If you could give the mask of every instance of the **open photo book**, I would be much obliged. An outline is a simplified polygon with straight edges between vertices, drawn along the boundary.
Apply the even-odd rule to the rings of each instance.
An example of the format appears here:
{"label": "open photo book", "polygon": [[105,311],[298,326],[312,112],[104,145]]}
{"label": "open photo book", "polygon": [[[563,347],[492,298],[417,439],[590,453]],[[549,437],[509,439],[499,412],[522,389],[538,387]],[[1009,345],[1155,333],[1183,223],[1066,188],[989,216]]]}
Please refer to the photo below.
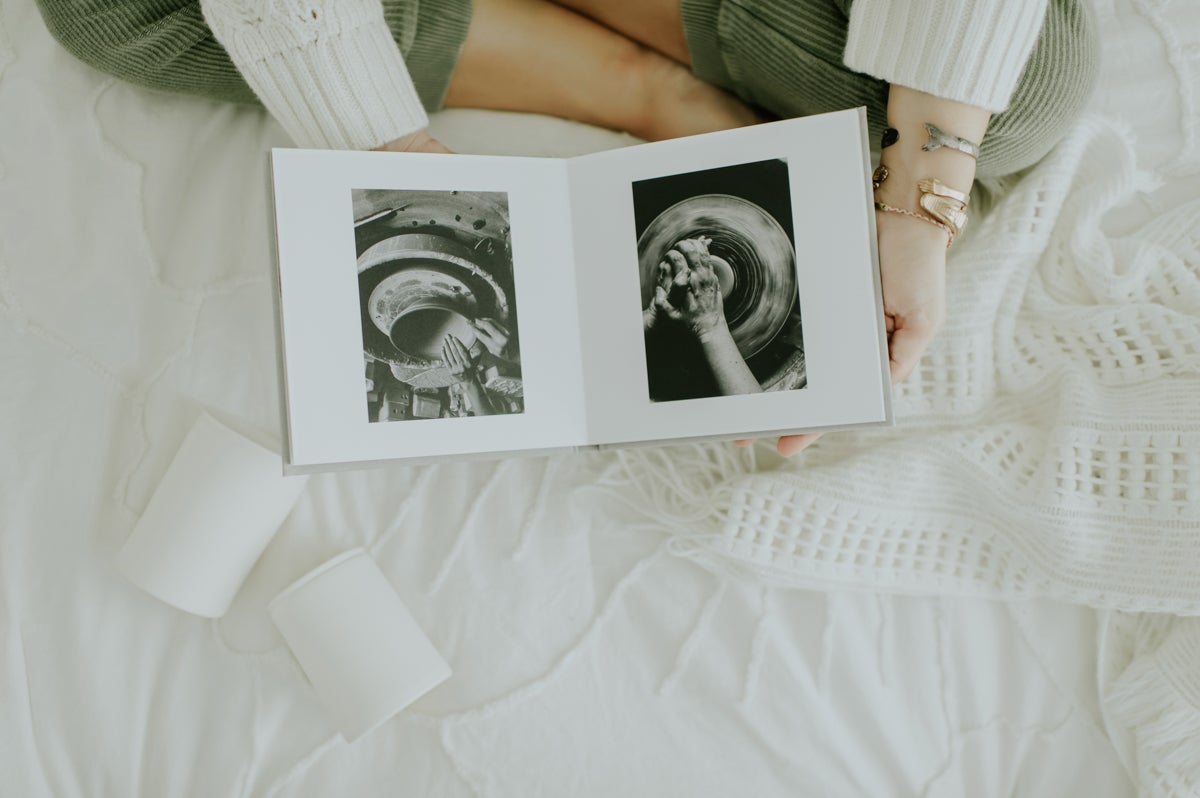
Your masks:
{"label": "open photo book", "polygon": [[275,149],[272,157],[287,474],[401,460],[475,456],[662,442],[769,436],[891,423],[891,390],[876,252],[865,110],[857,109],[597,153],[570,159]]}

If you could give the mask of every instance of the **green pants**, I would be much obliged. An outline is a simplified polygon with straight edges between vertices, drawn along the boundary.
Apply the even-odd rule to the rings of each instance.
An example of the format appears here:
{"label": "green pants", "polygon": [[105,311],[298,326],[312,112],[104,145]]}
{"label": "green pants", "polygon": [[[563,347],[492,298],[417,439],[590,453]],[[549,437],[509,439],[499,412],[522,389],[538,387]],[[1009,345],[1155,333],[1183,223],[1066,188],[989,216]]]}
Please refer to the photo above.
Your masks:
{"label": "green pants", "polygon": [[[680,0],[686,36],[695,74],[782,118],[865,105],[875,141],[885,125],[887,83],[848,69],[842,63],[851,0]],[[203,20],[198,0],[37,0],[50,31],[71,53],[99,69],[142,86],[242,102],[255,102],[255,97]],[[977,175],[990,178],[1016,172],[1040,160],[1065,132],[1085,104],[1096,75],[1098,48],[1093,28],[1079,0],[1051,0],[1045,24],[1008,110],[993,117],[981,149]],[[384,13],[426,109],[439,110],[471,19],[471,0],[383,0]]]}

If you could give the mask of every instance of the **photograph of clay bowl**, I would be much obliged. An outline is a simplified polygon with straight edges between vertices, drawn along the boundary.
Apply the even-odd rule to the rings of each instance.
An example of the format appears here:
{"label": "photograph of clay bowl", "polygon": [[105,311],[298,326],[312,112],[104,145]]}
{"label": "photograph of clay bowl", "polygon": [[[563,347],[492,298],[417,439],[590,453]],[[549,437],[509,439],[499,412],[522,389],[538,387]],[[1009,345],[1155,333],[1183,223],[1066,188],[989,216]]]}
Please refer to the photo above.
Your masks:
{"label": "photograph of clay bowl", "polygon": [[[647,308],[653,299],[661,262],[682,240],[706,239],[722,295],[725,320],[739,352],[763,390],[794,390],[807,385],[796,273],[796,250],[793,242],[786,162],[770,161],[641,181],[634,186],[635,216],[650,220],[638,234],[638,250],[642,308]],[[651,400],[664,401],[720,395],[694,336],[666,324],[646,332],[646,349]],[[693,193],[677,198],[700,187],[725,189],[720,192]]]}
{"label": "photograph of clay bowl", "polygon": [[485,414],[480,405],[486,402],[491,412],[520,412],[520,363],[513,357],[497,358],[480,338],[477,322],[484,319],[507,334],[506,352],[519,352],[507,196],[502,193],[445,191],[357,190],[353,192],[361,322],[367,379],[368,415],[371,421],[403,420]]}

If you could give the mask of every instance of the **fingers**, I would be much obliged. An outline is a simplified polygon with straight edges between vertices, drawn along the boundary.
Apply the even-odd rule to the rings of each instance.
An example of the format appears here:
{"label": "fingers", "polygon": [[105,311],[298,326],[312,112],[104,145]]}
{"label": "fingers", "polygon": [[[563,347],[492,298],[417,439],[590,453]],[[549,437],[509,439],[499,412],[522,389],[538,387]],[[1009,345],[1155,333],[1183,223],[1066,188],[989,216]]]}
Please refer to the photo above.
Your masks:
{"label": "fingers", "polygon": [[659,263],[657,270],[657,278],[656,282],[657,286],[669,290],[673,279],[673,272],[672,265],[665,259]]}
{"label": "fingers", "polygon": [[485,347],[496,355],[504,346],[508,338],[496,334],[484,327],[475,326],[476,336]]}
{"label": "fingers", "polygon": [[481,327],[476,327],[476,338],[490,350],[496,349],[501,345],[501,341],[496,338],[496,336],[489,331]]}
{"label": "fingers", "polygon": [[502,325],[493,319],[489,318],[477,318],[472,323],[476,329],[486,333],[497,338],[506,338],[509,334],[507,329]]}
{"label": "fingers", "polygon": [[711,267],[700,270],[693,270],[689,279],[689,289],[694,293],[701,293],[715,287],[718,282],[715,272]]}
{"label": "fingers", "polygon": [[893,382],[903,381],[912,373],[936,332],[936,326],[929,324],[916,324],[902,325],[898,324],[891,333],[889,348],[890,369]]}
{"label": "fingers", "polygon": [[662,286],[657,287],[653,304],[656,310],[672,320],[679,321],[682,319],[682,313],[669,302],[666,292]]}
{"label": "fingers", "polygon": [[449,344],[451,336],[447,336],[442,345],[442,358],[447,368],[453,372],[457,367],[455,355]]}
{"label": "fingers", "polygon": [[[809,446],[821,437],[821,433],[810,433],[781,437],[777,443],[777,451],[781,456],[788,457],[793,456]],[[740,447],[747,447],[754,443],[754,439],[734,439],[734,444]]]}
{"label": "fingers", "polygon": [[469,352],[464,344],[454,335],[447,336],[449,346],[457,359],[464,364],[468,363],[470,358]]}
{"label": "fingers", "polygon": [[666,252],[664,256],[671,266],[673,281],[678,281],[680,275],[686,275],[688,268],[688,263],[683,254],[674,248]]}
{"label": "fingers", "polygon": [[453,335],[447,335],[443,343],[442,349],[443,359],[452,372],[461,373],[465,371],[470,364],[469,352],[459,339]]}
{"label": "fingers", "polygon": [[790,457],[798,453],[813,443],[821,437],[820,433],[805,434],[781,437],[777,444],[777,450],[779,454],[785,457]]}
{"label": "fingers", "polygon": [[703,272],[711,270],[708,261],[707,245],[703,243],[705,239],[685,239],[676,243],[675,249],[682,253],[688,268],[694,271],[699,271]]}
{"label": "fingers", "polygon": [[374,148],[380,151],[405,152],[448,153],[453,152],[429,134],[427,130],[422,129]]}

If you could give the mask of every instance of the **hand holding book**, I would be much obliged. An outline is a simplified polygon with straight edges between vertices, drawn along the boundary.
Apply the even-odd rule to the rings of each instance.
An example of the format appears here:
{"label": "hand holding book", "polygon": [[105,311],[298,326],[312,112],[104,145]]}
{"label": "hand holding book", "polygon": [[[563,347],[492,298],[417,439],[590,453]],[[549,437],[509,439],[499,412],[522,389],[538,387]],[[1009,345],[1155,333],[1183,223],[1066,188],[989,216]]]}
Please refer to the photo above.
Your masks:
{"label": "hand holding book", "polygon": [[437,153],[448,154],[453,152],[435,138],[425,128],[384,144],[376,148],[375,151]]}

